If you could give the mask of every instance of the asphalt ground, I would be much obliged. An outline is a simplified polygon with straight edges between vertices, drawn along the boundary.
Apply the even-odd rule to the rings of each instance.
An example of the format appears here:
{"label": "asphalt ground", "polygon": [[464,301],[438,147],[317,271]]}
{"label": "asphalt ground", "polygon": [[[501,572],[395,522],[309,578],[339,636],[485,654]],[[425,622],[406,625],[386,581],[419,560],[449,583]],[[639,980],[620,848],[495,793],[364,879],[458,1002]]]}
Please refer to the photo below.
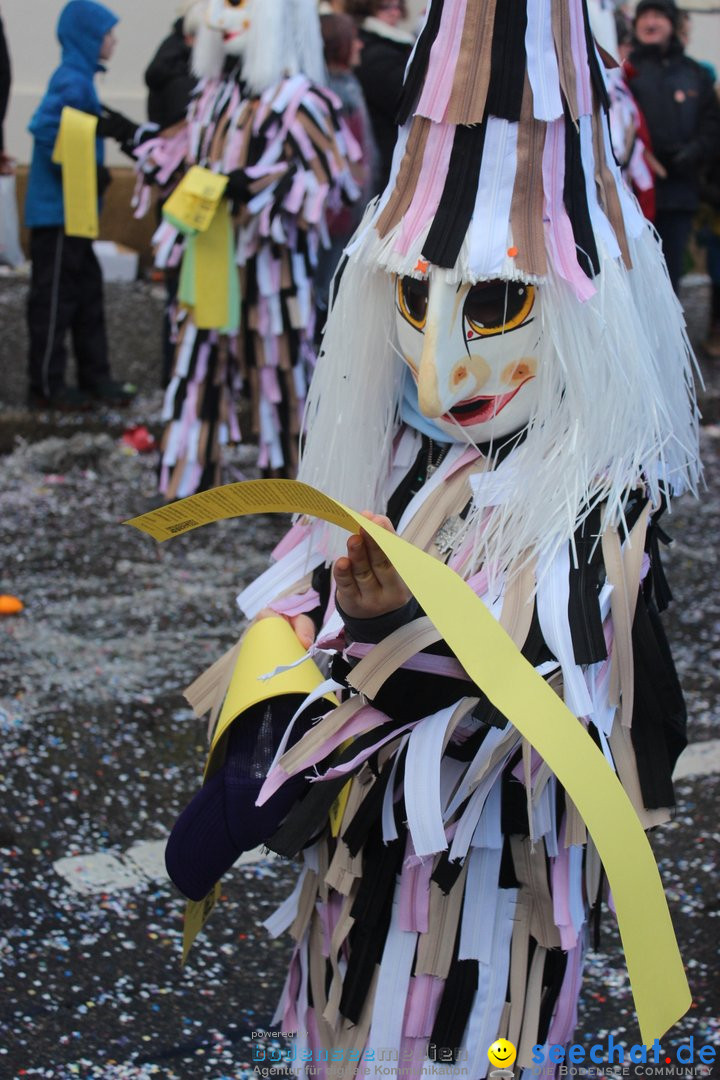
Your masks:
{"label": "asphalt ground", "polygon": [[[0,821],[0,1077],[104,1078],[156,1077],[213,1080],[251,1076],[256,1059],[277,1041],[252,1033],[269,1030],[289,958],[288,943],[271,940],[260,924],[292,889],[296,868],[280,860],[258,860],[232,870],[223,884],[223,898],[183,969],[180,965],[183,901],[162,873],[162,846],[173,819],[197,787],[204,754],[204,726],[194,720],[179,691],[234,641],[243,628],[233,598],[260,571],[286,523],[276,517],[221,523],[160,546],[119,523],[154,503],[155,456],[128,453],[118,442],[123,430],[139,423],[159,432],[159,351],[162,293],[144,284],[109,287],[107,303],[115,375],[135,382],[142,392],[130,410],[71,417],[28,413],[24,402],[24,279],[0,277],[0,553],[0,591],[21,597],[23,614],[0,620],[0,782],[5,813]],[[720,524],[718,394],[720,363],[705,362],[703,446],[707,485],[701,501],[680,499],[666,528],[675,538],[666,560],[675,599],[666,623],[688,700],[692,751],[681,758],[677,816],[671,825],[651,834],[694,998],[692,1009],[662,1042],[670,1050],[690,1038],[719,1047],[718,881],[719,687],[718,528]],[[600,949],[589,954],[575,1042],[639,1042],[628,982],[611,913],[604,912]],[[231,458],[228,479],[255,475],[253,447],[241,447]],[[686,297],[691,330],[700,337],[706,305],[698,287]]]}

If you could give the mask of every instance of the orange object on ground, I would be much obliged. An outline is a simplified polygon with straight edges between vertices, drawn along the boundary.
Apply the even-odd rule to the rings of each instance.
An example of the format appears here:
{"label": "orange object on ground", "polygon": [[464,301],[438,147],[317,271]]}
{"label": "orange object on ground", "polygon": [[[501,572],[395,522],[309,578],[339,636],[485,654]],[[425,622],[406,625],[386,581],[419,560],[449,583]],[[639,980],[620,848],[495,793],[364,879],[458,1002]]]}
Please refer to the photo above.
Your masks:
{"label": "orange object on ground", "polygon": [[0,595],[0,616],[18,614],[24,610],[24,605],[19,598],[9,595]]}

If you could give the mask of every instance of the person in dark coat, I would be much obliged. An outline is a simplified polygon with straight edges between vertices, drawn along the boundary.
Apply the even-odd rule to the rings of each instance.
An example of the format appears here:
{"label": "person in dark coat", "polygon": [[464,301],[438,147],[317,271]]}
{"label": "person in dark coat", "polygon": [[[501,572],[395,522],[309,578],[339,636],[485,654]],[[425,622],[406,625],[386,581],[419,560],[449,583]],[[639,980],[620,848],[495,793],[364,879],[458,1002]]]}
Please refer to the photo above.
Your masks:
{"label": "person in dark coat", "polygon": [[396,115],[401,94],[405,70],[414,42],[413,36],[397,26],[406,13],[404,0],[373,0],[370,14],[362,22],[360,36],[363,46],[360,63],[356,73],[363,90],[378,152],[378,168],[373,194],[378,193],[385,188],[389,179],[393,153],[397,137]]}
{"label": "person in dark coat", "polygon": [[[164,130],[184,121],[197,80],[191,69],[192,46],[206,7],[204,0],[192,0],[182,6],[171,33],[160,45],[145,73],[145,81],[149,91],[147,105],[148,120]],[[166,387],[170,379],[176,344],[173,333],[171,312],[176,299],[179,281],[179,269],[165,269],[166,303],[162,334],[162,360],[161,387]],[[162,219],[162,202],[157,205],[158,224]]]}
{"label": "person in dark coat", "polygon": [[679,14],[673,0],[640,0],[636,9],[634,24],[635,44],[626,70],[632,91],[647,121],[654,152],[665,174],[656,178],[656,227],[661,239],[670,277],[676,293],[683,268],[683,259],[700,199],[700,178],[703,169],[715,156],[720,138],[720,110],[710,74],[705,67],[686,55],[676,32]]}
{"label": "person in dark coat", "polygon": [[162,130],[184,120],[193,90],[197,81],[192,74],[190,65],[193,40],[204,4],[187,4],[187,11],[176,19],[170,34],[160,45],[145,72],[145,82],[149,92],[147,106],[148,119]]}
{"label": "person in dark coat", "polygon": [[4,122],[10,95],[11,79],[11,65],[9,52],[4,32],[2,19],[0,16],[0,174],[12,172],[13,166],[5,151],[4,134]]}

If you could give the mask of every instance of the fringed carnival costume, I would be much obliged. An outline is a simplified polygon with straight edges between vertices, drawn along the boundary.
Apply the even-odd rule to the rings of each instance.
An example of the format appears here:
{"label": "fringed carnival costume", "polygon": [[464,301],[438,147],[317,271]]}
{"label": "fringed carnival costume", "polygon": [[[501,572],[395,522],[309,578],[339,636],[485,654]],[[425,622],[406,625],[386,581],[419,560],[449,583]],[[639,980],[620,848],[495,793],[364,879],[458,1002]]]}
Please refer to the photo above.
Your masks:
{"label": "fringed carnival costume", "polygon": [[156,265],[170,268],[185,260],[181,274],[175,367],[165,397],[163,418],[168,422],[162,443],[161,490],[170,499],[217,485],[223,444],[241,438],[235,408],[240,391],[250,398],[253,436],[259,440],[261,468],[271,475],[294,475],[297,467],[297,441],[309,379],[315,362],[313,281],[319,245],[329,246],[324,210],[359,197],[349,166],[360,152],[342,117],[339,100],[323,86],[324,66],[317,14],[313,0],[249,0],[242,4],[212,0],[194,48],[193,68],[200,81],[185,124],[145,143],[139,151],[138,215],[147,211],[152,183],[167,190],[191,164],[231,175],[226,194],[235,212],[233,258],[226,261],[230,275],[228,314],[223,321],[197,318],[195,289],[216,290],[217,279],[196,269],[197,287],[187,262],[192,246],[170,220],[164,222],[155,235]]}
{"label": "fringed carnival costume", "polygon": [[[406,74],[399,135],[389,187],[369,209],[337,272],[331,311],[308,401],[299,478],[351,507],[387,514],[400,535],[447,564],[466,581],[599,746],[646,829],[669,820],[674,803],[671,771],[685,743],[684,702],[659,617],[670,596],[659,560],[660,516],[671,497],[697,488],[700,472],[692,355],[656,237],[623,183],[611,149],[606,78],[582,0],[432,0]],[[316,625],[315,656],[331,676],[307,701],[292,695],[243,707],[223,746],[224,759],[177,822],[168,846],[168,868],[184,893],[199,901],[243,847],[258,843],[303,863],[297,888],[267,925],[274,935],[288,930],[296,945],[275,1023],[297,1033],[297,1056],[331,1078],[362,1053],[416,1075],[434,1062],[454,1060],[477,1080],[487,1075],[487,1045],[504,1036],[517,1046],[520,1071],[533,1065],[532,1047],[571,1041],[590,926],[606,891],[600,859],[581,815],[547,765],[472,682],[415,601],[377,619],[351,619],[337,611],[329,565],[345,546],[338,529],[300,519],[274,554],[273,566],[238,599],[250,621],[269,606],[288,621],[307,612]],[[190,700],[217,719],[238,649],[191,687]],[[261,671],[288,664],[278,650]],[[330,690],[343,702],[331,709],[320,696]]]}

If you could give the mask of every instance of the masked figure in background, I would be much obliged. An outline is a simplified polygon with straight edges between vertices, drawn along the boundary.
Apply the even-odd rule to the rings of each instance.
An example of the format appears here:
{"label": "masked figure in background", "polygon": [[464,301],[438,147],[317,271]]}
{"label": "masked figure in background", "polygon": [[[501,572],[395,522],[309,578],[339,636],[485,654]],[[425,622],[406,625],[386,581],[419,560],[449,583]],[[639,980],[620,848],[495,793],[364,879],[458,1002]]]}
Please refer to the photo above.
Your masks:
{"label": "masked figure in background", "polygon": [[358,193],[348,165],[360,152],[340,116],[340,102],[322,86],[324,68],[317,14],[312,0],[212,0],[194,46],[193,68],[200,81],[185,123],[144,144],[138,152],[141,172],[137,195],[138,214],[146,212],[152,183],[166,190],[192,164],[229,176],[225,197],[234,214],[232,240],[221,240],[209,256],[169,220],[155,234],[157,266],[173,268],[181,262],[175,366],[166,392],[164,414],[167,425],[162,445],[161,490],[169,500],[218,484],[222,445],[240,438],[234,402],[239,391],[250,398],[253,434],[260,440],[260,467],[271,475],[294,475],[297,463],[297,440],[309,376],[316,360],[313,350],[314,312],[312,284],[319,246],[328,244],[324,207],[355,199]]}
{"label": "masked figure in background", "polygon": [[588,10],[592,32],[599,47],[605,50],[605,60],[609,65],[606,73],[610,103],[609,116],[613,151],[626,182],[634,193],[645,216],[653,222],[655,214],[655,176],[664,174],[664,170],[653,154],[647,124],[629,87],[625,64],[632,36],[631,25],[622,12],[617,11],[611,0],[588,0]]}
{"label": "masked figure in background", "polygon": [[[400,535],[447,564],[468,583],[597,744],[645,828],[668,820],[674,801],[670,772],[685,743],[684,702],[658,615],[670,598],[658,557],[659,516],[671,495],[696,490],[700,470],[690,347],[657,240],[622,181],[609,141],[607,80],[581,0],[550,5],[432,0],[406,76],[391,181],[346,249],[310,394],[299,477],[348,505],[384,515]],[[274,554],[274,565],[238,598],[253,625],[239,646],[190,689],[191,701],[221,720],[204,785],[177,821],[167,848],[168,869],[183,892],[199,902],[244,848],[258,842],[303,864],[299,887],[267,925],[274,935],[289,930],[296,946],[275,1022],[284,1031],[297,1031],[297,1060],[354,1060],[399,1061],[408,1075],[453,1060],[473,1079],[486,1076],[488,1044],[503,1036],[516,1045],[521,1070],[538,1063],[532,1048],[572,1041],[588,933],[605,891],[599,857],[581,814],[548,766],[471,680],[375,544],[359,533],[348,541],[330,526],[299,520]],[[310,695],[291,662],[313,641],[329,655],[331,679]],[[276,632],[296,644],[253,660],[251,643]],[[256,676],[282,666],[283,696],[271,697]]]}

